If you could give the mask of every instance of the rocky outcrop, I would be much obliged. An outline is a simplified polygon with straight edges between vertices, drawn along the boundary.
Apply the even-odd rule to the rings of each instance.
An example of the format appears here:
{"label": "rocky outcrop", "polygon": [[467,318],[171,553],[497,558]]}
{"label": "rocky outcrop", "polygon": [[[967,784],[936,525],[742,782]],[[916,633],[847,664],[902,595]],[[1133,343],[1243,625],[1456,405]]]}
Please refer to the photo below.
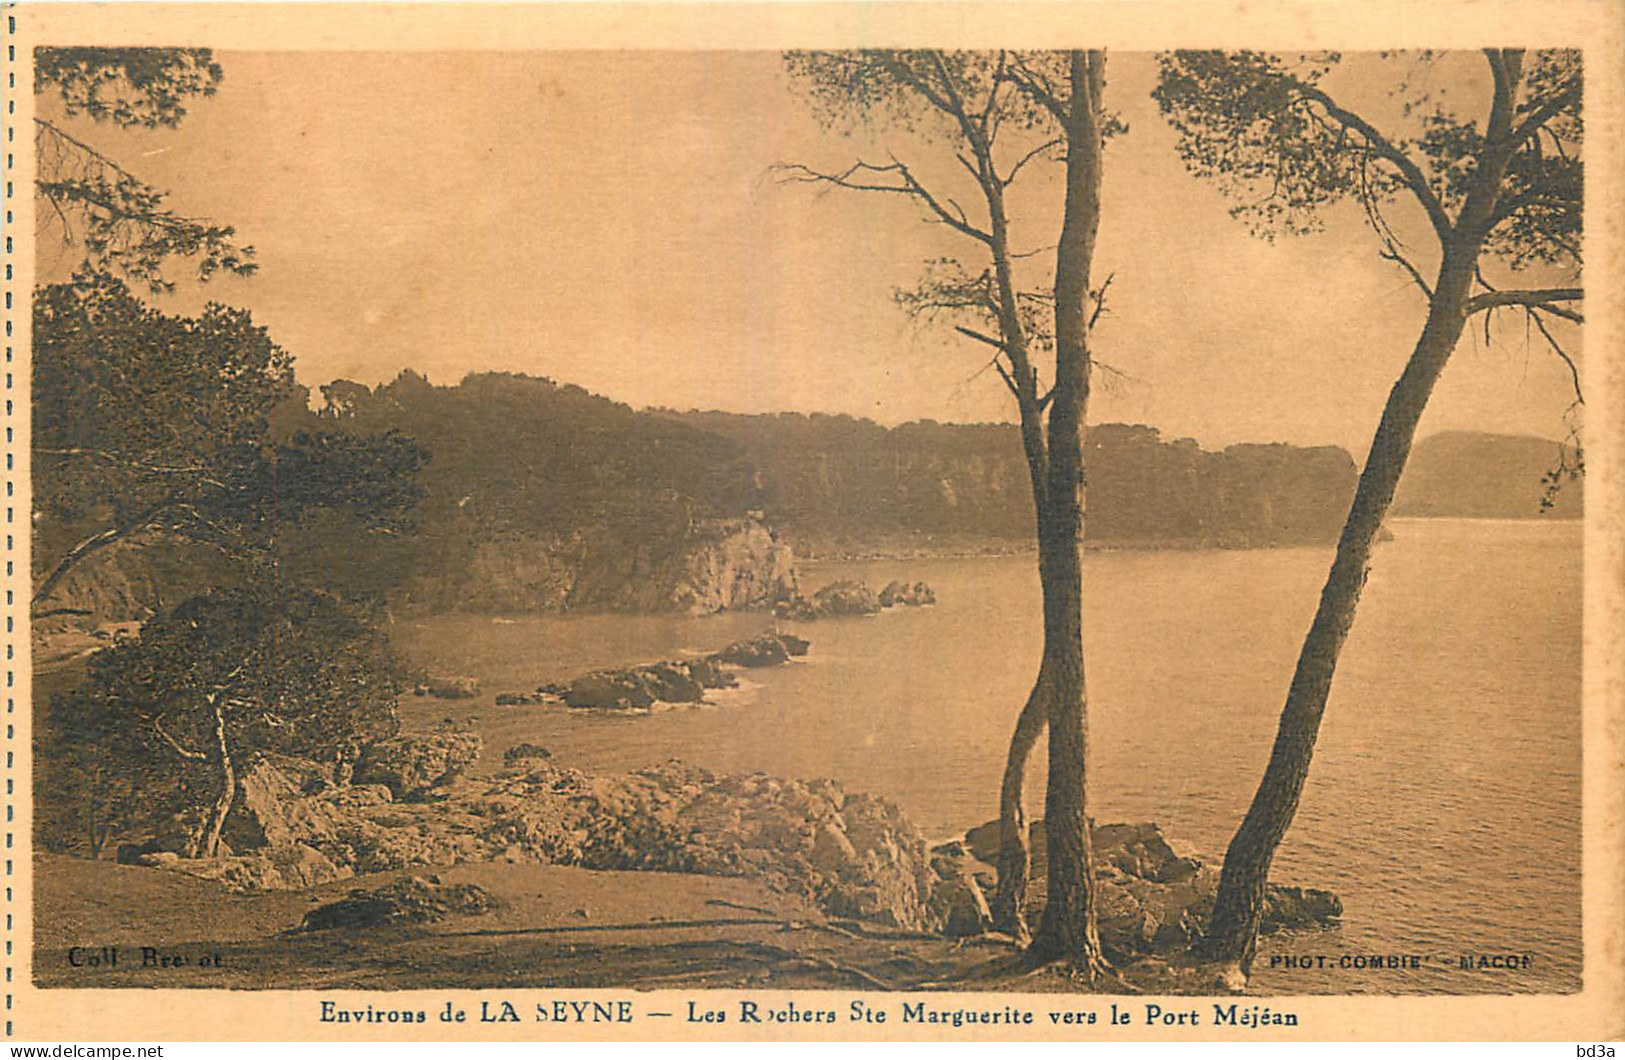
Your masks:
{"label": "rocky outcrop", "polygon": [[883,608],[876,594],[861,580],[841,580],[826,585],[815,592],[811,599],[799,597],[781,603],[775,610],[781,617],[803,621],[835,617],[861,617],[878,613]]}
{"label": "rocky outcrop", "polygon": [[750,668],[758,668],[779,665],[791,658],[803,657],[809,652],[810,642],[795,635],[779,631],[769,631],[752,638],[732,644],[711,657],[720,664]]}
{"label": "rocky outcrop", "polygon": [[932,905],[943,934],[952,938],[972,937],[992,930],[993,920],[983,887],[975,875],[959,875],[940,879],[932,892]]}
{"label": "rocky outcrop", "polygon": [[928,606],[936,603],[934,591],[923,582],[908,583],[894,578],[878,595],[861,580],[838,580],[817,590],[811,598],[799,597],[782,602],[774,611],[782,618],[803,621],[829,618],[870,616],[893,606]]}
{"label": "rocky outcrop", "polygon": [[382,785],[397,800],[421,797],[432,789],[446,785],[460,776],[479,756],[482,746],[480,735],[472,732],[448,731],[422,735],[406,736],[375,742],[364,748],[356,764],[354,782],[359,785]]}
{"label": "rocky outcrop", "polygon": [[451,699],[476,698],[480,692],[480,683],[476,677],[464,675],[431,675],[426,681],[416,687],[415,693],[420,696],[432,696],[436,698]]}
{"label": "rocky outcrop", "polygon": [[879,594],[878,601],[882,608],[890,608],[896,606],[929,606],[936,604],[936,598],[933,590],[923,582],[916,582],[911,585],[900,580],[891,580]]}
{"label": "rocky outcrop", "polygon": [[[434,733],[389,740],[383,752],[364,751],[355,784],[299,781],[297,762],[258,761],[245,775],[243,797],[233,813],[231,851],[213,859],[185,858],[174,851],[132,848],[121,860],[212,879],[234,890],[302,889],[360,874],[479,862],[539,862],[608,870],[643,870],[754,878],[783,893],[805,897],[830,916],[960,937],[985,933],[992,925],[986,896],[992,885],[996,826],[982,826],[958,840],[928,849],[921,832],[893,802],[847,791],[838,782],[720,774],[676,762],[624,775],[594,775],[555,765],[542,747],[517,747],[500,772],[480,780],[461,775],[471,750],[462,733]],[[1217,887],[1217,871],[1170,844],[1155,824],[1114,824],[1095,827],[1100,934],[1110,957],[1132,959],[1183,954],[1205,927]],[[368,892],[314,913],[321,927],[392,922],[455,903],[435,890],[407,882],[403,894]],[[1326,926],[1342,914],[1341,902],[1330,892],[1270,885],[1264,919],[1265,932]],[[1042,903],[1042,824],[1036,825],[1033,899]]]}
{"label": "rocky outcrop", "polygon": [[411,876],[375,890],[355,889],[344,899],[318,907],[305,915],[300,930],[308,932],[338,928],[367,928],[395,924],[422,924],[439,922],[452,915],[477,916],[491,912],[496,906],[495,900],[477,884],[445,884],[436,876],[423,877]]}
{"label": "rocky outcrop", "polygon": [[474,545],[458,580],[432,590],[419,590],[437,609],[492,612],[596,610],[706,614],[740,610],[767,610],[799,593],[794,555],[759,519],[745,518],[701,522],[684,534],[651,539],[629,538],[610,529],[553,540],[515,535]]}
{"label": "rocky outcrop", "polygon": [[770,630],[701,658],[661,662],[629,668],[594,671],[564,683],[544,685],[534,693],[505,693],[497,698],[501,704],[557,700],[570,707],[621,710],[648,710],[659,704],[690,704],[703,702],[706,691],[736,687],[738,682],[730,670],[778,665],[807,653],[810,642],[791,634]]}
{"label": "rocky outcrop", "polygon": [[[1113,957],[1170,956],[1185,953],[1203,932],[1217,892],[1219,872],[1199,858],[1176,850],[1155,823],[1095,825],[1092,838],[1097,869],[1099,930],[1103,946]],[[1271,884],[1267,887],[1265,908],[1260,930],[1264,933],[1325,928],[1342,916],[1342,901],[1330,891]],[[934,859],[946,860],[964,871],[964,854],[981,862],[989,881],[998,847],[998,821],[973,828],[962,842],[934,849]],[[1043,821],[1032,823],[1032,887],[1028,899],[1041,907],[1047,862]]]}
{"label": "rocky outcrop", "polygon": [[737,680],[712,659],[661,662],[623,670],[606,670],[586,674],[552,690],[567,706],[619,709],[646,709],[657,703],[699,703],[707,690],[731,687],[737,684]]}
{"label": "rocky outcrop", "polygon": [[[294,889],[364,873],[497,860],[546,862],[600,869],[649,870],[758,878],[782,892],[804,896],[832,914],[908,929],[933,928],[940,920],[931,903],[935,882],[922,834],[892,802],[848,791],[832,781],[796,782],[759,775],[722,775],[676,763],[625,775],[595,776],[555,765],[528,753],[488,780],[463,779],[441,785],[435,801],[398,802],[384,785],[337,785],[306,793],[267,763],[256,785],[271,795],[257,802],[257,831],[241,829],[241,840],[283,844],[235,848],[229,856],[206,860],[153,853],[136,862],[218,880],[234,890]],[[436,769],[416,765],[445,759],[445,734],[398,738],[388,761],[413,763],[405,788]]]}
{"label": "rocky outcrop", "polygon": [[504,753],[504,765],[511,766],[530,760],[541,761],[551,760],[552,755],[550,750],[539,745],[527,742],[522,742],[509,747]]}

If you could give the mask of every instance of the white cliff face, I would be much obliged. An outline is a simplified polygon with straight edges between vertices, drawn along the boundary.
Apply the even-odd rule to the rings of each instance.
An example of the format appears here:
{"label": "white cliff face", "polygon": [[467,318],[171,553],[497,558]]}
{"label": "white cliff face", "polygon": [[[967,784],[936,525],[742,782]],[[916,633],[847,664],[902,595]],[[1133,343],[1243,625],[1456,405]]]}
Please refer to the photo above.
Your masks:
{"label": "white cliff face", "polygon": [[[558,540],[519,536],[481,542],[432,571],[425,571],[406,581],[405,602],[438,610],[484,613],[553,612],[571,610],[710,613],[734,610],[765,610],[797,596],[798,584],[793,552],[761,521],[750,517],[701,523],[682,536],[652,535],[638,541],[635,530],[605,531]],[[171,556],[190,557],[201,549],[173,550],[113,549],[64,581],[52,605],[73,610],[73,620],[85,624],[143,619],[167,603],[174,603],[202,587],[195,571]]]}
{"label": "white cliff face", "polygon": [[483,543],[476,550],[465,580],[440,605],[449,609],[469,611],[526,611],[603,610],[707,614],[730,610],[764,610],[797,594],[798,585],[793,553],[761,522],[749,518],[703,524],[681,539],[632,542],[611,534],[550,544],[523,539]]}
{"label": "white cliff face", "polygon": [[736,525],[713,543],[688,553],[669,597],[672,609],[699,613],[770,608],[773,604],[796,597],[799,588],[791,548],[775,540],[771,532],[760,523],[748,519]]}

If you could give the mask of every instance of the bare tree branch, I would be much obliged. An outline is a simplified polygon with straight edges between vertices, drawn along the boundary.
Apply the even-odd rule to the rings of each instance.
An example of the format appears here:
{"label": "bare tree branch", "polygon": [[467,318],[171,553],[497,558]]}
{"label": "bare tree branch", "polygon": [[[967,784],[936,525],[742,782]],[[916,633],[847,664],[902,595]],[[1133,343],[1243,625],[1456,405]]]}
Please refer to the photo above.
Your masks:
{"label": "bare tree branch", "polygon": [[1394,262],[1404,268],[1412,280],[1431,303],[1433,296],[1433,291],[1416,268],[1397,248],[1393,243],[1385,241],[1385,245],[1379,252],[1379,256],[1386,260]]}
{"label": "bare tree branch", "polygon": [[192,750],[185,747],[172,737],[162,726],[162,720],[165,715],[159,714],[153,718],[153,727],[157,735],[178,753],[185,758],[192,760],[207,760],[207,754]]}
{"label": "bare tree branch", "polygon": [[1534,324],[1544,337],[1552,350],[1565,364],[1569,368],[1576,404],[1585,404],[1579,370],[1574,360],[1552,334],[1536,309],[1532,307],[1526,307],[1526,315]]}
{"label": "bare tree branch", "polygon": [[1374,151],[1397,169],[1407,187],[1422,206],[1436,232],[1442,240],[1448,240],[1452,231],[1452,223],[1441,202],[1417,164],[1363,117],[1343,108],[1324,91],[1312,85],[1296,82],[1298,90],[1304,97],[1320,104],[1334,120],[1360,134]]}
{"label": "bare tree branch", "polygon": [[[906,165],[894,158],[890,165],[876,165],[859,160],[843,172],[835,174],[822,173],[799,163],[780,163],[773,167],[783,183],[822,183],[849,190],[878,192],[905,195],[921,201],[945,224],[959,232],[988,245],[993,243],[992,235],[969,222],[962,209],[950,210],[916,179]],[[896,176],[902,184],[871,183],[858,178],[860,174],[869,174],[875,177]]]}
{"label": "bare tree branch", "polygon": [[1054,138],[1042,143],[1025,154],[1021,159],[1017,161],[1006,176],[999,178],[1002,184],[1007,187],[1013,183],[1022,168],[1035,158],[1054,148],[1062,145],[1065,141],[1059,138]]}
{"label": "bare tree branch", "polygon": [[955,330],[968,337],[1003,351],[1007,349],[1007,344],[1002,340],[995,338],[977,330],[961,325],[956,325]]}
{"label": "bare tree branch", "polygon": [[1579,301],[1583,299],[1583,288],[1552,288],[1527,290],[1494,290],[1474,296],[1466,301],[1464,315],[1469,316],[1484,310],[1507,306],[1533,307],[1547,311],[1576,323],[1583,323],[1583,316],[1579,313],[1554,303]]}
{"label": "bare tree branch", "polygon": [[[1580,97],[1582,85],[1578,78],[1568,83],[1563,89],[1532,109],[1526,117],[1510,133],[1510,146],[1515,147],[1534,135],[1565,107],[1577,101]],[[1554,132],[1553,136],[1554,142],[1558,139]],[[1563,149],[1559,146],[1560,154]]]}

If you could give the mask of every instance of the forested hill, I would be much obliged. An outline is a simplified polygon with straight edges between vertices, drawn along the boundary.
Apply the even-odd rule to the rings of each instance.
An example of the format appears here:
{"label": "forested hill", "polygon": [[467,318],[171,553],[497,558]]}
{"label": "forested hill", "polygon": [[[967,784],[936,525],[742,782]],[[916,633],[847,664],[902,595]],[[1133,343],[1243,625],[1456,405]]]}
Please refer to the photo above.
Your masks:
{"label": "forested hill", "polygon": [[[842,415],[748,415],[632,409],[573,386],[517,374],[475,374],[447,388],[407,372],[375,390],[342,380],[323,387],[320,420],[366,433],[395,429],[413,438],[433,454],[421,477],[427,493],[418,515],[417,565],[457,566],[481,542],[554,540],[584,535],[648,544],[677,538],[705,521],[739,519],[754,511],[801,552],[995,541],[1025,543],[1033,533],[1029,481],[1017,431],[1009,425],[957,425],[923,421],[890,428]],[[1356,469],[1342,449],[1245,444],[1210,453],[1188,439],[1168,442],[1151,426],[1100,425],[1088,432],[1090,491],[1088,534],[1098,544],[1134,547],[1247,547],[1332,541],[1352,495]]]}
{"label": "forested hill", "polygon": [[[400,432],[430,454],[418,477],[423,496],[402,532],[360,537],[341,520],[318,517],[282,535],[278,547],[285,568],[347,592],[381,593],[396,601],[438,610],[523,611],[571,609],[712,610],[765,606],[797,589],[792,557],[973,551],[1030,547],[1033,520],[1028,473],[1015,427],[917,422],[889,428],[848,416],[639,411],[571,385],[509,373],[474,374],[452,386],[437,386],[410,370],[376,389],[340,380],[323,387],[315,409],[299,399],[278,413],[279,431]],[[1342,449],[1247,443],[1209,452],[1190,439],[1164,440],[1152,426],[1105,424],[1088,430],[1089,542],[1099,548],[1265,547],[1332,543],[1346,513],[1357,477],[1353,459]],[[1536,515],[1556,445],[1531,439],[1446,435],[1419,444],[1395,512],[1412,515]],[[151,607],[167,577],[135,549],[88,566],[62,590],[59,606],[128,618]],[[1576,482],[1559,494],[1557,515],[1579,512]]]}
{"label": "forested hill", "polygon": [[[1442,432],[1421,440],[1414,448],[1392,510],[1395,516],[1523,519],[1541,516],[1551,473],[1565,460],[1573,467],[1574,451],[1554,441],[1528,436],[1513,436],[1474,432]],[[1544,515],[1549,518],[1579,518],[1583,513],[1583,479],[1573,478],[1562,482]]]}
{"label": "forested hill", "polygon": [[[805,550],[861,550],[864,546],[934,538],[969,541],[979,538],[1024,540],[1033,533],[1029,478],[1017,431],[1012,425],[959,425],[922,421],[890,428],[845,416],[787,414],[751,416],[713,412],[660,414],[733,441],[760,475],[766,517]],[[1334,447],[1300,448],[1283,445],[1239,445],[1211,453],[1189,439],[1165,441],[1153,427],[1106,424],[1088,430],[1089,503],[1088,538],[1098,545],[1132,547],[1256,547],[1333,541],[1353,493],[1356,469],[1347,453]]]}

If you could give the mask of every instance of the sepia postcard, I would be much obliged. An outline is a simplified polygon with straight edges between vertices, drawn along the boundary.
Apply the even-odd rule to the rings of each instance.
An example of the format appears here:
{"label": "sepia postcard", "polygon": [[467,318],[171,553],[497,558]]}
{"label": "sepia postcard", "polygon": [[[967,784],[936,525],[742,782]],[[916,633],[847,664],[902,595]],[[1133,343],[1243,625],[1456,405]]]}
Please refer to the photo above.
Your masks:
{"label": "sepia postcard", "polygon": [[1625,243],[1625,5],[1603,1],[797,3],[10,4],[5,15],[6,1033],[13,1041],[1072,1040],[1532,1039],[1576,1042],[1606,1057],[1625,1034]]}

